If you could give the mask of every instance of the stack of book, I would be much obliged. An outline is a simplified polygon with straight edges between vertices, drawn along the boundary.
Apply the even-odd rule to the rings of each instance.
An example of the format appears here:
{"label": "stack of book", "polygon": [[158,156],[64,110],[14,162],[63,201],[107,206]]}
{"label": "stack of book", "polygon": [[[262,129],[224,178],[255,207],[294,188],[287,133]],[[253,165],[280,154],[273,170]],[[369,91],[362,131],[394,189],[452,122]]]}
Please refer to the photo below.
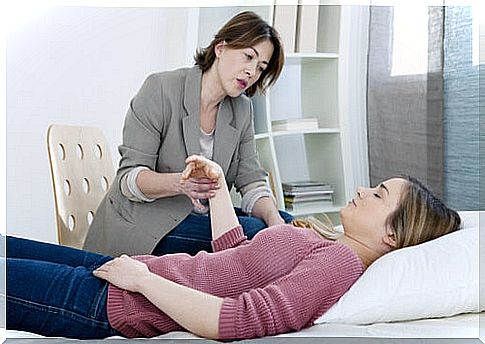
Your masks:
{"label": "stack of book", "polygon": [[294,119],[278,120],[272,121],[272,130],[275,131],[298,130],[303,130],[318,129],[318,118],[292,118]]}
{"label": "stack of book", "polygon": [[294,212],[306,212],[310,213],[313,212],[317,213],[322,211],[324,208],[333,206],[333,197],[334,189],[332,185],[323,182],[307,181],[297,181],[295,182],[290,182],[282,184],[286,210]]}

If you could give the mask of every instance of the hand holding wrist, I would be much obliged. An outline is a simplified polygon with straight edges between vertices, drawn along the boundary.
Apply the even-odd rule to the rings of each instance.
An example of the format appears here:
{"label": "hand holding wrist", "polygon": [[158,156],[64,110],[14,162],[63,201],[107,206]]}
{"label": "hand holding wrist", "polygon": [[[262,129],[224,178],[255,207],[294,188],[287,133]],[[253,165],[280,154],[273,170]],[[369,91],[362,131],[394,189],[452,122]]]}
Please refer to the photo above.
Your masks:
{"label": "hand holding wrist", "polygon": [[186,159],[186,167],[182,173],[181,172],[179,183],[183,194],[187,195],[191,200],[195,207],[203,211],[207,211],[207,207],[202,204],[199,200],[213,198],[220,187],[219,181],[223,178],[223,170],[218,164],[201,156],[193,155]]}

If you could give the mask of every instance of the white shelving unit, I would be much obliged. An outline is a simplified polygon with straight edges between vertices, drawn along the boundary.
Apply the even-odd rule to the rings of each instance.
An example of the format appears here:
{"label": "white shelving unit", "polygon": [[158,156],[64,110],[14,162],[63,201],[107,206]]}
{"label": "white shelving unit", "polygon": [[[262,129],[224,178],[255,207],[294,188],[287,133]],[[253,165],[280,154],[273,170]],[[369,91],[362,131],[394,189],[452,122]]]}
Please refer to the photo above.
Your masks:
{"label": "white shelving unit", "polygon": [[[340,6],[321,6],[319,8],[319,17],[317,37],[317,51],[309,53],[287,52],[285,66],[279,80],[267,93],[265,97],[258,96],[255,100],[255,116],[259,119],[255,124],[257,147],[261,163],[270,174],[274,188],[279,207],[285,210],[282,183],[301,180],[310,180],[326,182],[334,186],[334,206],[309,209],[305,211],[292,212],[295,217],[324,212],[332,215],[333,221],[338,220],[337,215],[341,207],[346,204],[348,187],[344,178],[346,169],[342,141],[344,136],[339,109],[339,52],[338,47],[340,27]],[[273,121],[295,118],[318,118],[318,129],[274,131],[271,126]]]}
{"label": "white shelving unit", "polygon": [[[346,24],[343,48],[347,54],[351,51],[349,40],[352,24],[350,7],[335,5],[319,5],[319,12],[316,51],[310,53],[286,52],[286,60],[282,74],[275,85],[264,96],[260,95],[253,97],[256,144],[261,164],[269,172],[272,186],[280,209],[285,209],[281,183],[302,180],[323,181],[334,186],[334,205],[329,207],[294,213],[295,217],[324,212],[330,215],[336,225],[338,221],[338,212],[354,192],[357,183],[368,178],[355,172],[353,155],[356,150],[350,144],[350,131],[355,136],[348,113],[341,110],[349,108],[348,103],[353,104],[350,95],[353,80],[342,68],[348,69],[348,63],[339,48],[341,37],[341,22]],[[254,11],[271,23],[273,19],[274,6],[264,6],[201,8],[199,16],[199,46],[207,45],[215,32],[225,21],[238,12],[247,9]],[[272,131],[272,121],[294,118],[318,118],[318,129],[300,130]],[[358,152],[355,157],[360,161],[364,154]],[[233,201],[238,204],[238,196],[233,192]],[[339,74],[347,76],[344,81]]]}

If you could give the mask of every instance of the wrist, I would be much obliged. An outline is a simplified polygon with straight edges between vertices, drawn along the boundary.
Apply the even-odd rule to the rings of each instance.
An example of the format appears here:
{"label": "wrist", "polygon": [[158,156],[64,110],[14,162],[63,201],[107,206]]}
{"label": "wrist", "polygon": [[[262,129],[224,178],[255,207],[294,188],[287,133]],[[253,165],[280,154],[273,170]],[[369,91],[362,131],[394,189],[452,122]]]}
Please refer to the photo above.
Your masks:
{"label": "wrist", "polygon": [[265,196],[258,199],[255,203],[252,210],[252,215],[260,218],[269,226],[280,224],[284,224],[284,221],[280,215],[273,201],[270,197]]}
{"label": "wrist", "polygon": [[137,286],[137,292],[143,294],[147,291],[148,286],[149,286],[154,282],[152,282],[155,277],[157,277],[157,275],[156,275],[150,271],[147,271],[147,272],[137,278],[137,282],[136,280]]}
{"label": "wrist", "polygon": [[283,224],[285,223],[282,217],[277,213],[274,213],[270,215],[266,221],[265,219],[266,224],[269,226],[277,225],[279,224]]}
{"label": "wrist", "polygon": [[185,194],[185,193],[182,181],[182,173],[180,172],[178,173],[174,173],[173,176],[174,177],[172,185],[173,185],[173,191],[178,195],[180,195]]}

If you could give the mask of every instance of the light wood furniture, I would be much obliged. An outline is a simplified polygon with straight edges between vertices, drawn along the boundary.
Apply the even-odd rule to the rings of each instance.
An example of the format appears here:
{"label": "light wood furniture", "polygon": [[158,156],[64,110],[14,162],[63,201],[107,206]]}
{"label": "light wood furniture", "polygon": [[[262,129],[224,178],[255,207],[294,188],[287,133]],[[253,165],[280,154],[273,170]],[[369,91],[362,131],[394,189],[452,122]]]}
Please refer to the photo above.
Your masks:
{"label": "light wood furniture", "polygon": [[101,130],[94,127],[59,125],[50,125],[47,132],[47,146],[52,180],[57,226],[58,240],[60,244],[78,248],[82,247],[90,225],[94,218],[97,207],[113,181],[115,173],[108,145]]}

